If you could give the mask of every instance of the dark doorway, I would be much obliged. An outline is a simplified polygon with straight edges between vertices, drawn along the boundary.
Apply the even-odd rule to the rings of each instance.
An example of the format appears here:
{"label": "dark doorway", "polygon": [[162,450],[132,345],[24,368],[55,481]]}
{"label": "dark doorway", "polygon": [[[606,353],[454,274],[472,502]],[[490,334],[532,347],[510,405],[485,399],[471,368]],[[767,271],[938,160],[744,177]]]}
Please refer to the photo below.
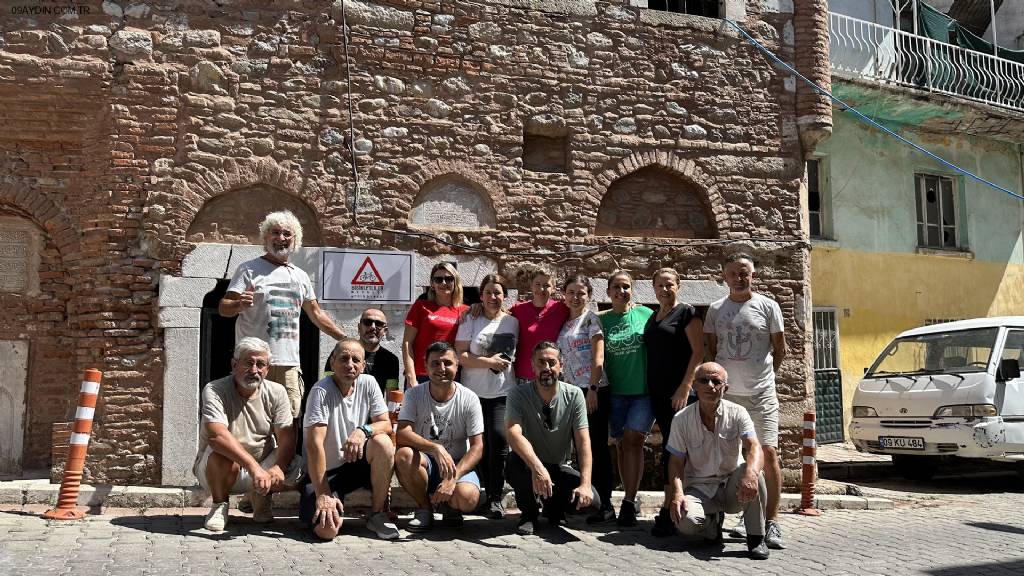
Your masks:
{"label": "dark doorway", "polygon": [[[229,279],[218,280],[216,287],[204,297],[201,315],[200,338],[200,390],[210,381],[229,375],[231,371],[231,359],[233,355],[235,318],[221,317],[217,310],[218,304],[227,291]],[[300,362],[305,387],[307,391],[317,382],[319,375],[319,357],[320,331],[303,311],[300,318]]]}

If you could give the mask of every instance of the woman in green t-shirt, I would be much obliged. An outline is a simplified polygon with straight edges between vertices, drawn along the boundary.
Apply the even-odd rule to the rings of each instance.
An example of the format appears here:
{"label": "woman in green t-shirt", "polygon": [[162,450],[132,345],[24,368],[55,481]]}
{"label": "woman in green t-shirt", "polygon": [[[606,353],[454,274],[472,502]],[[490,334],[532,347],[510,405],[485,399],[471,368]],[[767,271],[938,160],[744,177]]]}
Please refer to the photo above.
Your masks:
{"label": "woman in green t-shirt", "polygon": [[625,270],[617,270],[609,277],[607,292],[613,308],[601,314],[600,318],[605,337],[605,371],[611,390],[610,434],[618,443],[618,467],[625,494],[617,520],[618,526],[636,526],[636,513],[635,498],[644,470],[643,445],[654,420],[646,385],[646,351],[643,335],[647,320],[653,313],[652,309],[632,304],[633,277]]}

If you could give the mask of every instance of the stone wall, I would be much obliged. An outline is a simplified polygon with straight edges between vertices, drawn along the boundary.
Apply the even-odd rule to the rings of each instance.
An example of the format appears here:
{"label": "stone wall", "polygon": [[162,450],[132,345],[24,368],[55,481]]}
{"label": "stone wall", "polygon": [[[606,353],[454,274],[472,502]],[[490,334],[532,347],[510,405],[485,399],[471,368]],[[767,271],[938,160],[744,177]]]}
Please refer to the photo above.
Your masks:
{"label": "stone wall", "polygon": [[[289,204],[317,223],[308,227],[321,245],[413,250],[426,258],[483,254],[507,272],[530,260],[599,276],[624,266],[643,278],[661,266],[676,266],[688,280],[716,280],[722,255],[743,247],[761,260],[759,288],[780,301],[791,351],[780,377],[786,463],[796,465],[800,413],[808,400],[808,255],[800,208],[804,147],[799,116],[807,109],[817,118],[816,130],[828,130],[827,106],[797,92],[795,83],[721,20],[655,12],[619,2],[517,1],[444,3],[401,0],[382,2],[245,1],[221,5],[189,0],[155,3],[106,1],[97,10],[63,17],[13,16],[0,23],[0,123],[0,208],[18,211],[48,233],[70,281],[63,346],[44,362],[49,367],[66,355],[69,374],[95,364],[106,371],[88,469],[97,480],[158,483],[163,399],[164,333],[155,323],[158,278],[180,275],[182,258],[200,242],[249,242],[263,213]],[[824,2],[748,2],[741,26],[789,62],[806,48],[793,42],[824,33]],[[651,174],[657,187],[641,198],[648,211],[669,204],[640,226],[602,228],[598,212],[628,210]],[[45,402],[68,407],[67,392],[47,389],[42,368],[30,370],[31,411]],[[26,460],[46,462],[40,439]],[[558,253],[582,246],[602,247],[583,256]],[[6,326],[19,317],[5,307],[0,320]],[[822,59],[797,62],[820,73]],[[349,24],[348,46],[341,31],[343,17]],[[796,19],[811,23],[793,34]]]}

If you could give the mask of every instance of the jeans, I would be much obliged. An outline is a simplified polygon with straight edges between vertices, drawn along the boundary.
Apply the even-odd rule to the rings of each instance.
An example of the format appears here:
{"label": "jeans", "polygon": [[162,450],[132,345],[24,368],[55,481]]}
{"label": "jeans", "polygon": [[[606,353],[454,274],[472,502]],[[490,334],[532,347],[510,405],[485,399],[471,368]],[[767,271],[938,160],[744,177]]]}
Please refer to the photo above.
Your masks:
{"label": "jeans", "polygon": [[506,397],[489,398],[480,398],[484,424],[483,443],[483,454],[478,467],[486,492],[487,502],[500,501],[502,496],[505,482],[505,463],[508,452],[505,427],[505,417]]}
{"label": "jeans", "polygon": [[[544,514],[549,518],[563,518],[566,513],[575,511],[575,506],[570,501],[571,492],[580,485],[580,473],[570,467],[544,463],[544,466],[553,481],[553,493],[551,497],[542,500]],[[532,472],[523,460],[513,452],[509,454],[506,470],[507,477],[515,493],[516,502],[521,514],[521,518],[536,522],[539,515],[539,509],[532,482]],[[592,486],[592,501],[591,506],[580,511],[593,511],[601,508],[601,498]]]}
{"label": "jeans", "polygon": [[598,405],[594,413],[588,413],[589,433],[592,455],[592,482],[606,509],[611,507],[611,495],[613,488],[613,477],[611,453],[608,443],[609,433],[609,420],[611,397],[610,387],[605,386],[597,390]]}

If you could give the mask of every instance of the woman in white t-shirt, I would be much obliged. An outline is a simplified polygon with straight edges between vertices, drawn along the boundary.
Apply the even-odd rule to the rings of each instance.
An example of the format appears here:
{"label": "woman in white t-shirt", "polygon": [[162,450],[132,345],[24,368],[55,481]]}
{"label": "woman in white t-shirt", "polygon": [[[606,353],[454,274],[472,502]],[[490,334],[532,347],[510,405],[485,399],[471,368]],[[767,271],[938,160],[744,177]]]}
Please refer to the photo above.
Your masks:
{"label": "woman in white t-shirt", "polygon": [[475,317],[469,314],[463,316],[455,341],[455,348],[459,355],[462,368],[461,383],[479,396],[484,420],[484,451],[479,467],[487,497],[487,517],[493,519],[504,518],[502,498],[505,481],[504,466],[508,450],[505,435],[505,404],[507,392],[516,384],[513,366],[519,329],[518,321],[504,310],[504,300],[507,293],[507,282],[501,275],[489,274],[480,284],[480,295],[482,302],[482,314]]}
{"label": "woman in white t-shirt", "polygon": [[610,406],[610,389],[603,372],[604,354],[604,336],[599,318],[590,307],[592,290],[589,279],[582,275],[574,275],[565,280],[562,289],[570,313],[561,330],[557,340],[561,355],[563,367],[562,379],[583,389],[586,399],[592,455],[592,482],[601,498],[603,508],[588,518],[589,523],[602,523],[615,519],[611,504],[612,478],[611,460],[608,448],[608,421]]}

